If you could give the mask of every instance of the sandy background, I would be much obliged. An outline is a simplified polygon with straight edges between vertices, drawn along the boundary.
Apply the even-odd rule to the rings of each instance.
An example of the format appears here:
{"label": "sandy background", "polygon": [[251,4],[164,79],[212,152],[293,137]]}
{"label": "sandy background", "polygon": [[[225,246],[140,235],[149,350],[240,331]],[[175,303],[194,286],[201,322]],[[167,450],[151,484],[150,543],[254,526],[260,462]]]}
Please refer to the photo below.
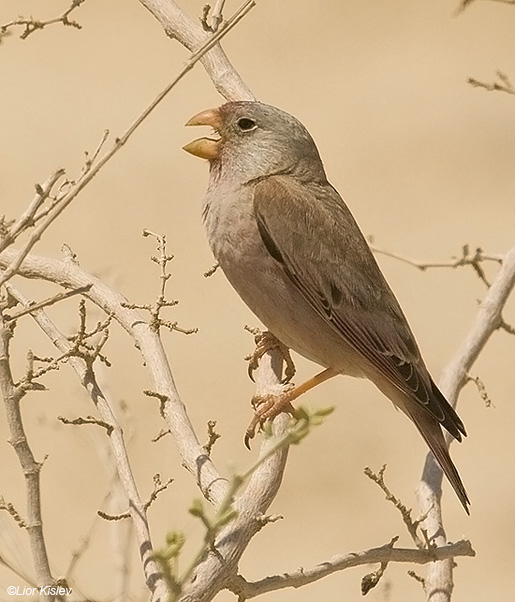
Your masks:
{"label": "sandy background", "polygon": [[[379,246],[416,259],[447,260],[465,244],[502,254],[513,245],[515,171],[514,97],[472,88],[465,81],[470,76],[492,81],[498,68],[515,77],[515,10],[500,4],[476,2],[461,17],[452,16],[457,2],[412,0],[385,2],[262,0],[223,44],[243,78],[261,100],[284,108],[302,120],[316,139],[330,178],[348,202],[365,234],[374,234]],[[157,270],[149,261],[155,245],[140,235],[144,227],[166,234],[175,259],[170,294],[181,301],[168,315],[185,327],[198,326],[198,335],[163,334],[179,390],[200,433],[209,419],[216,419],[223,437],[215,447],[214,460],[223,472],[246,467],[253,456],[243,448],[242,435],[251,415],[248,403],[253,391],[242,357],[252,349],[252,339],[242,325],[258,324],[219,272],[208,280],[201,274],[213,264],[200,219],[200,204],[207,180],[207,165],[180,150],[193,134],[182,126],[193,113],[222,102],[199,65],[54,225],[36,251],[57,258],[63,241],[71,245],[83,267],[110,282],[134,302],[150,302],[158,290]],[[88,0],[75,15],[84,29],[54,27],[22,41],[13,36],[0,45],[0,212],[16,218],[33,195],[33,186],[62,165],[72,178],[79,172],[85,150],[94,150],[105,128],[118,136],[179,70],[188,52],[166,38],[157,22],[136,2]],[[361,471],[388,463],[388,484],[409,506],[415,503],[414,492],[426,450],[415,430],[370,384],[341,378],[325,384],[303,401],[315,408],[334,404],[338,411],[299,448],[292,450],[282,489],[271,510],[285,518],[256,536],[241,563],[242,574],[251,579],[315,564],[337,554],[381,545],[398,533],[404,546],[410,543],[398,515]],[[468,519],[446,483],[444,490],[448,539],[471,538],[478,558],[459,560],[454,600],[512,600],[515,583],[513,541],[515,537],[513,453],[515,338],[497,332],[472,372],[481,377],[496,408],[486,408],[472,385],[465,389],[458,405],[470,436],[451,451],[472,499],[472,515]],[[91,403],[66,367],[46,379],[50,392],[30,395],[23,403],[27,432],[38,460],[49,454],[42,473],[45,528],[54,573],[61,576],[92,522],[109,486],[109,475],[97,450],[105,444],[105,435],[94,428],[62,427],[55,416],[88,415]],[[137,352],[115,326],[106,351],[114,365],[101,376],[116,403],[125,400],[130,412],[123,419],[131,436],[130,451],[142,497],[150,494],[154,472],[176,481],[149,511],[154,541],[159,547],[167,530],[182,529],[189,540],[185,554],[192,554],[203,535],[200,525],[186,511],[197,491],[181,466],[171,440],[149,441],[163,426],[154,403],[140,393],[149,383]],[[471,324],[485,290],[471,270],[421,272],[388,258],[379,260],[410,321],[435,378],[452,357]],[[114,526],[100,523],[76,573],[79,588],[94,600],[107,600],[113,593],[109,542]],[[361,600],[359,584],[365,568],[340,573],[304,589],[267,595],[268,601]],[[0,493],[24,514],[24,480],[0,419]],[[391,566],[381,584],[367,596],[372,601],[423,600],[419,585],[406,575],[407,566]],[[60,13],[69,3],[0,0],[0,24],[22,13],[44,18]],[[1,513],[0,550],[30,570],[26,535]],[[20,324],[13,350],[19,377],[28,347],[41,355],[53,354],[52,347],[28,322]],[[77,324],[75,300],[50,310],[66,333]],[[131,600],[145,600],[140,568],[134,554]],[[9,599],[4,588],[22,582],[0,566],[0,600]],[[203,1],[184,0],[181,4],[191,15],[199,15]],[[299,381],[316,369],[298,357]],[[49,293],[22,281],[22,290],[39,298]],[[504,314],[515,323],[514,303]],[[218,600],[233,600],[226,592]]]}

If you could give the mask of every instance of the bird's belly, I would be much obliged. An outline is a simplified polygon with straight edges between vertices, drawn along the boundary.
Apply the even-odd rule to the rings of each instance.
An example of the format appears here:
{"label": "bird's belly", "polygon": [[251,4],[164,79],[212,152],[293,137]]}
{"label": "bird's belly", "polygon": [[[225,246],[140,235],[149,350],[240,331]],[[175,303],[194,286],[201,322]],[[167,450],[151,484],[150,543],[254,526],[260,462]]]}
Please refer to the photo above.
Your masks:
{"label": "bird's belly", "polygon": [[277,338],[290,348],[307,358],[324,367],[332,367],[344,374],[359,377],[364,376],[359,358],[342,337],[310,306],[301,293],[285,274],[280,263],[271,257],[264,246],[256,228],[256,232],[247,231],[245,237],[228,244],[213,247],[217,259],[228,280],[248,307]]}

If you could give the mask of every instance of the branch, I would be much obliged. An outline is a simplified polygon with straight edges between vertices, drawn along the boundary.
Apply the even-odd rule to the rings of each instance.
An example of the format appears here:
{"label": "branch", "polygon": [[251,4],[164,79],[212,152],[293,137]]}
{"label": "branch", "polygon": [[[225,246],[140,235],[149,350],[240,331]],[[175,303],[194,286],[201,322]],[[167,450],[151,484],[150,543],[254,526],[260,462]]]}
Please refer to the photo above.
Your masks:
{"label": "branch", "polygon": [[81,190],[92,180],[99,171],[127,142],[136,130],[176,85],[195,65],[203,56],[216,46],[221,39],[255,6],[255,0],[247,0],[216,33],[203,39],[203,43],[197,51],[193,52],[183,68],[171,83],[161,92],[124,133],[121,137],[117,138],[112,147],[96,164],[88,162],[79,180],[65,193],[57,198],[54,206],[49,210],[44,219],[36,226],[29,239],[5,269],[4,273],[0,278],[0,286],[9,280],[18,270],[24,259],[38,241],[46,230],[76,197]]}
{"label": "branch", "polygon": [[0,241],[0,252],[15,242],[20,235],[30,227],[34,226],[37,220],[36,215],[39,210],[50,196],[53,188],[56,183],[65,173],[64,169],[58,169],[47,178],[43,185],[35,184],[36,194],[26,210],[22,214],[9,228],[7,228]]}
{"label": "branch", "polygon": [[471,266],[479,277],[487,287],[490,287],[490,283],[487,278],[481,264],[485,262],[491,262],[502,263],[502,256],[496,255],[487,255],[479,247],[472,253],[468,244],[462,246],[462,255],[450,261],[444,262],[426,262],[413,260],[392,252],[381,249],[371,243],[370,247],[374,253],[390,257],[417,268],[422,271],[435,268],[450,268],[454,269],[465,266]]}
{"label": "branch", "polygon": [[376,475],[369,467],[365,467],[364,471],[365,475],[378,485],[384,493],[387,501],[389,501],[398,509],[410,535],[417,548],[424,549],[425,545],[417,534],[417,530],[423,519],[412,520],[411,515],[412,509],[408,509],[388,488],[384,480],[384,474],[386,470],[386,465],[385,463]]}
{"label": "branch", "polygon": [[515,285],[515,247],[503,257],[502,265],[491,286],[480,306],[474,322],[460,349],[445,369],[440,381],[440,385],[450,403],[455,406],[459,393],[467,381],[467,375],[478,357],[486,345],[491,335],[498,329],[502,327],[503,322],[502,311]]}
{"label": "branch", "polygon": [[86,0],[72,0],[71,6],[59,16],[45,21],[37,20],[32,17],[29,18],[19,17],[7,23],[0,26],[0,44],[4,35],[9,35],[9,29],[20,26],[24,26],[24,29],[20,36],[20,39],[25,39],[37,30],[41,30],[50,25],[61,23],[65,26],[69,26],[80,30],[83,27],[77,22],[69,19],[69,15]]}
{"label": "branch", "polygon": [[[462,12],[470,5],[471,5],[474,0],[461,0],[460,6],[456,9],[456,14],[458,14]],[[515,0],[490,0],[490,1],[514,6],[515,4]]]}
{"label": "branch", "polygon": [[[3,308],[0,306],[0,387],[4,400],[8,427],[10,435],[10,442],[16,453],[24,474],[26,486],[26,525],[38,586],[50,586],[55,584],[51,573],[43,530],[43,523],[41,509],[40,470],[43,465],[35,460],[24,429],[20,405],[21,400],[27,391],[24,387],[14,385],[10,366],[9,343],[13,334],[12,329],[9,325],[4,323],[2,316]],[[43,592],[40,597],[42,602],[53,602],[54,597]]]}
{"label": "branch", "polygon": [[[106,397],[100,389],[93,372],[85,359],[71,355],[68,361],[78,376],[82,384],[86,389],[99,412],[103,420],[86,419],[76,423],[92,423],[99,424],[107,430],[116,465],[118,475],[128,497],[130,512],[134,525],[147,585],[154,595],[154,599],[166,600],[167,590],[152,556],[152,547],[145,507],[141,500],[135,483],[126,449],[122,430]],[[37,309],[32,314],[36,322],[61,353],[65,354],[69,352],[72,346],[66,337],[60,332],[42,309]],[[29,302],[20,292],[11,285],[7,284],[9,293],[23,305],[27,306]]]}
{"label": "branch", "polygon": [[[485,347],[490,337],[502,325],[502,311],[515,285],[515,247],[505,255],[500,269],[479,309],[474,322],[460,349],[444,370],[440,382],[440,389],[454,408],[461,390],[467,382],[469,372],[479,355]],[[427,515],[425,526],[430,538],[434,538],[436,545],[442,545],[446,540],[440,501],[443,473],[430,452],[426,457],[422,478],[417,490],[417,495],[422,513]],[[431,602],[448,602],[453,588],[452,573],[452,560],[430,565],[426,579],[426,595]]]}
{"label": "branch", "polygon": [[[140,312],[123,307],[128,301],[75,263],[46,259],[30,255],[25,259],[18,272],[21,277],[48,280],[66,288],[76,288],[92,284],[84,295],[110,315],[133,337],[153,380],[153,389],[163,395],[163,414],[186,467],[194,476],[204,496],[218,506],[225,500],[228,484],[217,471],[207,453],[198,440],[187,415],[186,410],[178,394],[160,338],[146,322]],[[211,552],[195,571],[189,584],[185,587],[183,600],[199,602],[210,600],[236,573],[238,561],[251,539],[262,527],[261,517],[266,511],[277,493],[285,466],[287,450],[282,449],[268,458],[253,474],[244,492],[235,499],[234,506],[238,512],[238,517],[221,531],[215,543],[216,553]],[[267,391],[279,387],[281,380],[282,355],[275,350],[271,350],[263,359],[256,373],[258,391]],[[261,454],[265,455],[286,430],[290,418],[283,414],[275,419],[273,425],[274,436],[264,441]],[[11,249],[0,254],[0,267],[9,264],[15,254]],[[101,394],[95,381],[85,381],[89,392],[100,400]],[[114,418],[101,416],[107,423],[114,423]],[[116,427],[110,437],[122,436]],[[50,338],[60,340],[57,334],[49,333]],[[151,565],[147,557],[145,568]],[[44,310],[37,310],[35,317],[39,315]]]}
{"label": "branch", "polygon": [[[514,95],[515,93],[515,88],[509,79],[507,75],[502,72],[498,70],[496,73],[499,80],[498,82],[486,83],[478,80],[474,78],[469,78],[466,82],[475,87],[480,87],[489,91],[499,91]],[[514,2],[508,2],[515,5],[515,0]]]}
{"label": "branch", "polygon": [[18,319],[23,316],[31,313],[38,309],[42,309],[49,306],[53,305],[58,302],[84,292],[89,289],[89,285],[84,287],[80,287],[76,289],[59,293],[39,302],[29,302],[28,306],[23,309],[11,314],[5,316],[4,319],[6,322]]}
{"label": "branch", "polygon": [[177,331],[187,335],[198,333],[198,328],[186,329],[179,326],[177,322],[172,322],[162,319],[160,315],[161,311],[164,307],[173,307],[180,302],[176,300],[168,300],[166,296],[166,289],[168,281],[172,276],[168,269],[168,264],[175,256],[166,254],[166,236],[157,234],[144,228],[143,233],[145,237],[151,236],[157,239],[158,245],[159,257],[153,256],[150,259],[160,267],[160,276],[161,284],[159,293],[154,304],[135,304],[131,303],[124,306],[130,309],[139,309],[148,311],[151,316],[150,327],[157,332],[163,327],[171,331]]}
{"label": "branch", "polygon": [[[126,308],[127,299],[93,276],[82,269],[78,264],[28,255],[17,273],[24,278],[48,280],[66,289],[74,289],[88,285],[92,285],[83,295],[114,318],[134,340],[141,354],[153,380],[152,389],[162,395],[164,417],[175,440],[186,468],[193,474],[204,496],[215,504],[223,499],[227,484],[215,468],[196,436],[184,406],[178,394],[168,361],[158,333],[153,332],[141,311]],[[9,249],[0,254],[0,268],[9,264],[15,256],[15,251]]]}
{"label": "branch", "polygon": [[[166,34],[171,38],[176,40],[192,52],[201,47],[211,37],[200,25],[186,15],[178,6],[174,0],[138,0],[161,24]],[[230,62],[220,45],[216,44],[209,53],[199,58],[218,92],[227,100],[255,100],[255,97]],[[218,31],[223,31],[225,26],[221,26]]]}
{"label": "branch", "polygon": [[474,557],[475,553],[469,541],[462,540],[458,542],[429,550],[395,548],[389,543],[378,548],[374,548],[361,552],[335,556],[329,560],[319,564],[310,569],[301,568],[294,572],[271,576],[255,582],[249,582],[239,575],[233,581],[231,590],[245,600],[269,592],[290,587],[298,588],[316,581],[336,572],[359,566],[375,563],[385,563],[392,562],[418,564],[429,564],[435,561],[460,556]]}

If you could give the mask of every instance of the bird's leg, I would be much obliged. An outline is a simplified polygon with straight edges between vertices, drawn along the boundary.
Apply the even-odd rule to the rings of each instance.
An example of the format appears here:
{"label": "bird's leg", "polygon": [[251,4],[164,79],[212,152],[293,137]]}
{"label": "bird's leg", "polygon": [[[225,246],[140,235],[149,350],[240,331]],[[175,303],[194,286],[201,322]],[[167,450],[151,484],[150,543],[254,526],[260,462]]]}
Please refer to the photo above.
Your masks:
{"label": "bird's leg", "polygon": [[259,361],[265,353],[272,349],[278,349],[282,355],[286,366],[285,368],[283,384],[290,382],[296,371],[295,365],[291,357],[289,348],[280,341],[269,331],[251,330],[255,335],[255,341],[256,347],[253,353],[247,358],[249,362],[248,369],[249,378],[254,382],[253,374],[259,365]]}
{"label": "bird's leg", "polygon": [[246,432],[245,439],[245,446],[250,449],[250,441],[254,436],[257,428],[262,426],[265,421],[276,416],[283,411],[294,413],[294,408],[290,403],[303,394],[325,381],[339,374],[340,373],[332,368],[327,368],[306,381],[300,385],[277,395],[272,394],[260,396],[254,396],[251,402],[255,410],[255,414]]}

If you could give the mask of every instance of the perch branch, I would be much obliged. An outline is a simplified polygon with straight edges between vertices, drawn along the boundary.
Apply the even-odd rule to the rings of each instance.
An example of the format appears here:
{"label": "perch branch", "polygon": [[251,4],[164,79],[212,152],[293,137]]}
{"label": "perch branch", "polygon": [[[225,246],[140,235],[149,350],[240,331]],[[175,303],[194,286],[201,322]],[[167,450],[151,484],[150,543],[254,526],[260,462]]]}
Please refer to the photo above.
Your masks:
{"label": "perch branch", "polygon": [[[65,288],[77,288],[89,284],[93,285],[83,294],[110,315],[133,337],[153,380],[153,389],[163,395],[163,414],[183,460],[184,465],[195,477],[203,495],[217,506],[224,501],[228,487],[227,481],[221,477],[205,450],[199,442],[190,422],[184,406],[177,392],[168,362],[159,335],[152,330],[139,311],[126,308],[127,300],[96,278],[86,272],[78,264],[28,255],[17,272],[21,277],[41,279],[51,281]],[[236,572],[238,561],[250,540],[262,527],[261,517],[269,507],[277,492],[281,482],[288,450],[281,449],[260,465],[252,475],[246,488],[233,502],[239,516],[220,532],[215,543],[217,553],[210,553],[194,572],[190,583],[185,587],[183,600],[199,602],[210,600]],[[264,356],[256,373],[256,380],[259,391],[268,391],[280,386],[282,357],[275,349]],[[264,441],[260,454],[266,454],[275,441],[285,432],[289,418],[284,414],[277,417],[273,422],[274,436]],[[12,261],[15,251],[9,249],[0,254],[0,267]],[[107,422],[113,422],[110,418],[102,417]],[[101,394],[94,389],[94,395]],[[117,433],[116,428],[110,438]]]}

